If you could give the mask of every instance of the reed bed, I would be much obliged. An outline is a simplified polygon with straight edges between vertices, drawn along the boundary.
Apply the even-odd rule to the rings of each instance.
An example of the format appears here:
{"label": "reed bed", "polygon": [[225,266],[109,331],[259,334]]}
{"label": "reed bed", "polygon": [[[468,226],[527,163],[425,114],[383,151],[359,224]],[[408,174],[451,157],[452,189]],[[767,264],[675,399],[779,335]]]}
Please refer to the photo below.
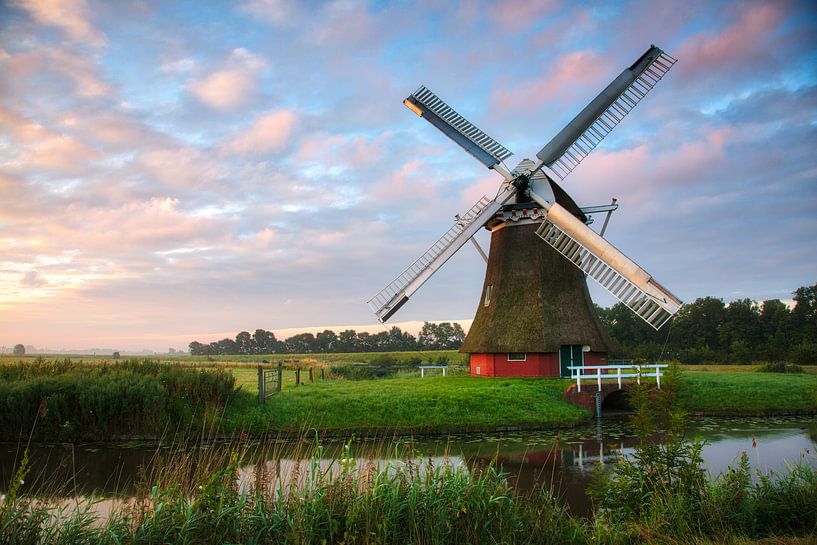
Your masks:
{"label": "reed bed", "polygon": [[[155,457],[145,468],[134,496],[117,500],[70,496],[70,483],[52,482],[22,495],[20,486],[11,486],[0,507],[0,542],[12,544],[215,544],[230,543],[369,544],[540,543],[544,544],[749,543],[769,536],[809,539],[817,533],[817,471],[812,461],[805,460],[782,475],[752,473],[745,462],[716,479],[686,475],[672,486],[653,485],[634,505],[624,505],[621,490],[611,489],[590,518],[573,517],[546,486],[521,492],[495,464],[468,465],[446,455],[435,459],[417,457],[410,441],[396,443],[386,439],[362,451],[351,442],[322,444],[312,430],[293,443],[271,435],[258,442],[234,442],[217,449],[191,435],[168,438],[170,445],[157,445]],[[632,477],[645,482],[654,468],[634,463]],[[27,481],[27,462],[23,456],[14,482]],[[620,482],[627,475],[616,474],[620,487],[633,484]]]}
{"label": "reed bed", "polygon": [[46,441],[109,440],[118,436],[141,434],[160,435],[169,427],[174,428],[187,424],[197,425],[217,417],[235,391],[235,378],[229,371],[220,369],[194,370],[148,361],[129,361],[91,364],[67,360],[38,360],[0,365],[0,437],[26,437]]}

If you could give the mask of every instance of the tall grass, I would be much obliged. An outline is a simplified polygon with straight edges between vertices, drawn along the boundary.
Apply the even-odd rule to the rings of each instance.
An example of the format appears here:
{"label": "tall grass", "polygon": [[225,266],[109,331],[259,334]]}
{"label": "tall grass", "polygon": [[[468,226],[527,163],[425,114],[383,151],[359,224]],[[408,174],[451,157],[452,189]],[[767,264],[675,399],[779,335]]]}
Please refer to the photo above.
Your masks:
{"label": "tall grass", "polygon": [[633,455],[620,461],[611,472],[599,474],[590,491],[598,506],[598,517],[602,524],[616,529],[624,535],[638,536],[638,540],[657,539],[662,536],[684,536],[721,541],[736,535],[757,538],[779,535],[817,536],[817,459],[805,459],[810,453],[805,451],[800,463],[793,465],[782,475],[752,471],[745,452],[735,467],[713,478],[706,473],[701,456],[703,440],[686,437],[685,414],[678,401],[689,384],[682,379],[679,366],[671,365],[662,390],[649,390],[643,385],[634,385],[630,392],[630,400],[636,410],[631,424],[639,443]]}
{"label": "tall grass", "polygon": [[[88,543],[195,543],[199,544],[244,543],[367,543],[398,544],[409,543],[585,543],[588,522],[571,518],[547,490],[542,488],[520,495],[493,465],[477,468],[455,465],[446,460],[438,464],[415,457],[410,448],[387,447],[400,450],[398,461],[380,462],[381,452],[374,451],[355,459],[348,443],[329,464],[322,446],[302,440],[286,452],[291,463],[283,468],[274,462],[255,463],[248,474],[243,446],[204,452],[201,456],[192,455],[189,448],[176,449],[145,474],[142,492],[133,501],[123,502],[105,519],[96,514],[93,499],[83,499],[69,510],[64,502],[17,497],[0,514],[0,543]],[[273,443],[261,460],[281,460],[280,443]]]}
{"label": "tall grass", "polygon": [[161,434],[166,427],[200,422],[215,415],[225,405],[235,389],[235,378],[229,371],[216,369],[198,370],[179,368],[166,364],[132,361],[101,364],[67,360],[55,361],[38,360],[30,363],[16,363],[0,365],[0,436],[6,438],[25,437],[32,433],[33,439],[51,441],[103,440],[126,434]]}
{"label": "tall grass", "polygon": [[[771,536],[811,536],[817,531],[817,469],[802,462],[782,475],[751,475],[745,457],[736,468],[720,477],[689,481],[680,473],[668,480],[656,477],[639,498],[634,511],[610,488],[594,518],[572,517],[546,487],[523,492],[511,486],[506,476],[494,464],[471,466],[453,464],[447,456],[440,461],[417,458],[410,445],[379,444],[356,454],[350,442],[331,452],[315,439],[288,443],[265,437],[260,454],[246,443],[237,442],[220,449],[195,448],[198,440],[189,436],[161,449],[143,474],[135,497],[102,506],[99,499],[70,497],[67,487],[22,496],[12,489],[0,506],[0,544],[112,544],[331,543],[364,544],[551,543],[555,544],[718,543]],[[18,479],[25,477],[25,465],[22,461]],[[613,479],[621,482],[622,474],[617,470]]]}

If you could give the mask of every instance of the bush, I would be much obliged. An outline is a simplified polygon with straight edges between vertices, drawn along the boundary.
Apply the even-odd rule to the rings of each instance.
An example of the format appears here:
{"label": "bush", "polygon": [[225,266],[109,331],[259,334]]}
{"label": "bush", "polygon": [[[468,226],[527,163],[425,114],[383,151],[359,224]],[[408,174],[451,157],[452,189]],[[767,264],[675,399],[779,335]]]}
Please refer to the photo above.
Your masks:
{"label": "bush", "polygon": [[792,348],[789,359],[792,363],[800,365],[817,365],[817,344],[813,343],[802,343]]}
{"label": "bush", "polygon": [[771,362],[763,365],[756,371],[766,373],[803,373],[804,371],[800,365],[792,364],[788,364],[784,362]]}
{"label": "bush", "polygon": [[0,437],[17,439],[23,431],[34,430],[34,438],[67,441],[82,440],[104,440],[119,435],[144,434],[160,434],[165,428],[202,422],[205,412],[225,405],[235,388],[235,376],[224,370],[195,370],[147,361],[87,364],[66,359],[61,361],[36,361],[30,364],[22,363],[0,366],[0,424]]}
{"label": "bush", "polygon": [[396,359],[392,355],[386,354],[378,354],[370,360],[371,365],[383,366],[392,365],[396,364]]}

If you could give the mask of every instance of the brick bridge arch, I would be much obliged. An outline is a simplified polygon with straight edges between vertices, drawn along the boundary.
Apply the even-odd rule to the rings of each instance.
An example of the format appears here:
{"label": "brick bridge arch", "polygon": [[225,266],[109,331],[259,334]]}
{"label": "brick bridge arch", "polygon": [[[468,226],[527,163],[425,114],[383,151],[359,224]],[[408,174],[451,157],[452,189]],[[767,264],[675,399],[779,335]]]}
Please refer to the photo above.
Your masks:
{"label": "brick bridge arch", "polygon": [[[575,383],[564,390],[563,399],[578,406],[586,408],[591,410],[595,410],[595,395],[599,391],[596,384],[584,384],[580,393]],[[610,395],[620,391],[626,393],[630,390],[630,384],[623,384],[620,389],[616,383],[611,384],[602,384],[601,393],[601,401],[602,405]]]}

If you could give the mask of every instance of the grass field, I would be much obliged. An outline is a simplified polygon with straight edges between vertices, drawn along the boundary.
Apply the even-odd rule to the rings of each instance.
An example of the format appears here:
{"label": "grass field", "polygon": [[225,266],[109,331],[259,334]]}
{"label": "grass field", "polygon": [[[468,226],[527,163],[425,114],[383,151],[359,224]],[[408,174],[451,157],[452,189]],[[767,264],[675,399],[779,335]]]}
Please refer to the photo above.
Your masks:
{"label": "grass field", "polygon": [[737,372],[731,371],[686,371],[684,376],[688,386],[681,396],[681,401],[690,412],[712,415],[759,415],[781,413],[806,413],[817,412],[817,374],[812,372],[807,374],[788,374]]}
{"label": "grass field", "polygon": [[[589,411],[573,406],[562,399],[563,390],[572,383],[563,379],[479,378],[467,376],[467,366],[451,364],[448,377],[433,376],[420,379],[416,371],[402,371],[390,378],[371,380],[340,380],[330,372],[333,366],[369,362],[384,355],[379,353],[333,355],[336,360],[321,362],[307,356],[281,356],[277,359],[284,362],[283,389],[260,406],[257,401],[257,361],[242,359],[219,362],[183,357],[168,358],[169,368],[187,367],[229,372],[235,377],[237,390],[223,410],[212,408],[222,415],[218,427],[221,432],[296,432],[308,428],[340,433],[374,431],[439,433],[469,431],[491,431],[504,428],[543,428],[574,425],[590,418]],[[683,366],[687,387],[680,399],[688,411],[695,414],[722,415],[807,414],[817,412],[817,369],[812,367],[802,374],[755,373],[758,366]],[[53,392],[32,393],[29,405],[7,409],[15,413],[35,414],[40,400],[65,395],[63,386],[55,385]],[[439,353],[407,353],[391,355],[396,362],[420,355],[425,360],[437,361],[441,355],[451,358],[458,353],[450,351]],[[295,386],[295,367],[301,367],[301,386]],[[144,428],[138,431],[122,429],[120,434],[154,433]],[[264,367],[275,368],[274,357],[253,356],[271,362]],[[84,363],[94,369],[103,360],[95,359]],[[314,368],[315,382],[309,383],[308,367]],[[20,359],[5,358],[0,364],[7,366]],[[106,394],[115,398],[120,395],[112,390]],[[321,368],[327,380],[319,380]],[[35,367],[39,366],[34,359],[27,359]],[[56,406],[53,398],[47,405]]]}
{"label": "grass field", "polygon": [[[389,357],[399,364],[418,358],[425,363],[447,357],[449,364],[466,364],[469,356],[454,350],[432,350],[430,351],[383,352],[307,354],[278,354],[193,356],[187,355],[157,355],[153,356],[137,355],[123,355],[121,359],[147,359],[160,362],[195,365],[254,366],[260,363],[275,363],[282,362],[288,365],[303,364],[344,364],[367,363]],[[47,359],[59,359],[68,358],[73,360],[94,361],[112,361],[111,355],[46,354],[48,355],[29,354],[23,357],[1,354],[0,362],[33,361],[41,357]]]}
{"label": "grass field", "polygon": [[224,416],[224,429],[231,431],[241,430],[256,433],[271,431],[297,431],[310,427],[332,431],[363,431],[372,430],[437,432],[475,430],[492,430],[503,427],[552,427],[576,424],[587,419],[590,412],[561,400],[565,382],[558,379],[480,379],[464,376],[415,378],[417,377],[359,381],[327,381],[295,387],[285,387],[281,393],[273,396],[262,406],[248,396],[236,397]]}

